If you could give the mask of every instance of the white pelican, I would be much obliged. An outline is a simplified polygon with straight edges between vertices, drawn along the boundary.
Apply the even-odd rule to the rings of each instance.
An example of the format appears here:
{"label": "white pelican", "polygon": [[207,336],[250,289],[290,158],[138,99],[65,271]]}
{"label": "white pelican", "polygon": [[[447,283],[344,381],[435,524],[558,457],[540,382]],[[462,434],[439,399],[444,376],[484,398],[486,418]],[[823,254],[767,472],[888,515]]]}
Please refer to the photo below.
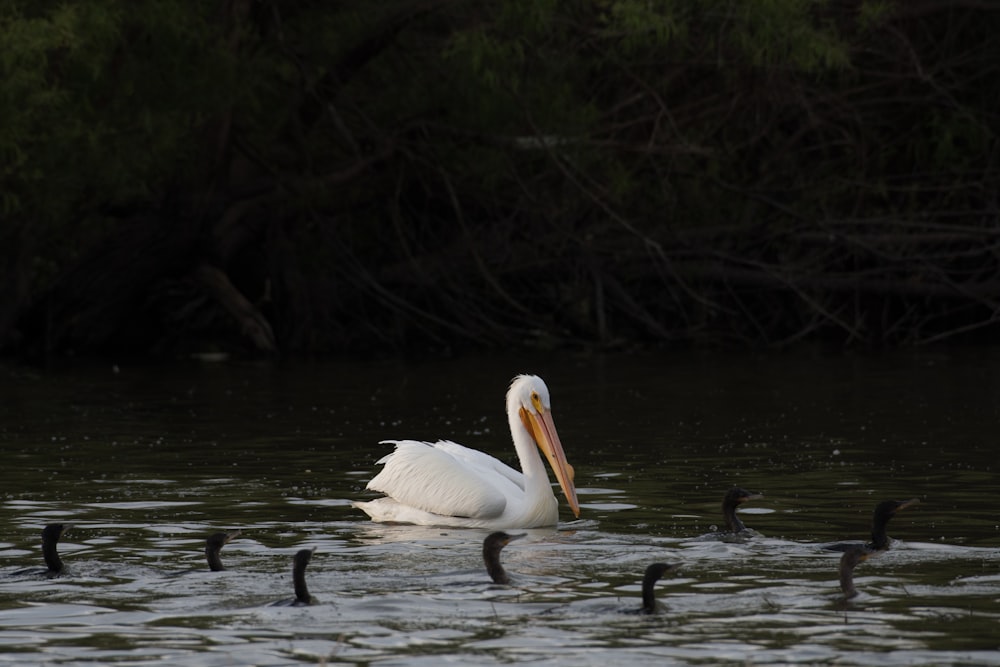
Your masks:
{"label": "white pelican", "polygon": [[511,433],[522,471],[518,471],[489,455],[449,441],[430,443],[410,440],[382,441],[395,444],[395,450],[377,462],[385,466],[367,485],[367,489],[385,493],[386,497],[353,504],[367,513],[374,521],[446,526],[486,528],[496,530],[556,525],[558,518],[558,504],[536,446],[544,452],[575,515],[580,515],[573,479],[573,469],[567,462],[553,422],[548,388],[540,377],[520,374],[513,379],[507,394],[507,413]]}

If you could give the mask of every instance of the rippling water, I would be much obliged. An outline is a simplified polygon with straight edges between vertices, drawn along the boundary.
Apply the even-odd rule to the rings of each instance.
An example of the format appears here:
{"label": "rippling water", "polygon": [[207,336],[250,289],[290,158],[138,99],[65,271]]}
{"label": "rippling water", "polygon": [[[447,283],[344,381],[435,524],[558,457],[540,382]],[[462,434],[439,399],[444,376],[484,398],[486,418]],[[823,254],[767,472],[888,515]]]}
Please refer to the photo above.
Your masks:
{"label": "rippling water", "polygon": [[[169,367],[85,366],[48,372],[0,367],[0,484],[0,662],[62,664],[276,665],[327,662],[427,665],[525,662],[574,665],[751,663],[852,664],[1000,664],[1000,531],[996,436],[1000,407],[1000,350],[980,350],[828,356],[812,352],[779,355],[695,354],[577,357],[486,357],[429,363],[181,364]],[[377,525],[353,508],[385,447],[381,438],[452,438],[511,460],[502,396],[513,373],[538,372],[550,385],[556,422],[580,491],[582,518],[574,521],[564,502],[559,528],[531,531],[502,552],[513,586],[493,586],[481,565],[482,531]],[[836,554],[819,548],[824,541],[865,538],[876,501],[913,496],[922,500],[891,521],[894,549],[857,567],[858,599],[839,600]],[[721,523],[720,496],[734,483],[766,494],[743,508],[742,519],[762,536],[744,543],[697,539]],[[39,530],[50,521],[72,524],[59,546],[68,571],[58,578],[15,573],[25,566],[40,565]],[[317,547],[307,577],[318,605],[303,608],[267,606],[291,595],[291,556],[302,547]],[[664,614],[637,617],[642,570],[654,560],[683,563],[657,587]],[[209,532],[238,528],[243,533],[223,550],[224,572],[207,572],[202,548]]]}

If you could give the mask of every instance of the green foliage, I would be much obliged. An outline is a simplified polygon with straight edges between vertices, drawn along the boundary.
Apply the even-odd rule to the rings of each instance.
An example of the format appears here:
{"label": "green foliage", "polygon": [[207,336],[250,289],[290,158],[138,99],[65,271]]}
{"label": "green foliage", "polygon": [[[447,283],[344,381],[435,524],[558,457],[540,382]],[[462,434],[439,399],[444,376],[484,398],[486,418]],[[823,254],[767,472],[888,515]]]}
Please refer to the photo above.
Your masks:
{"label": "green foliage", "polygon": [[831,22],[823,20],[819,15],[823,3],[818,3],[813,0],[758,0],[754,2],[736,3],[732,35],[739,48],[739,56],[748,58],[755,67],[772,67],[789,68],[815,73],[828,69],[842,69],[849,65],[848,45],[842,41]]}
{"label": "green foliage", "polygon": [[858,11],[858,23],[860,28],[866,31],[875,29],[879,27],[891,16],[892,10],[892,3],[888,0],[866,0],[860,4]]}
{"label": "green foliage", "polygon": [[206,121],[229,105],[233,89],[232,59],[218,47],[207,4],[198,12],[187,2],[88,0],[74,3],[53,2],[5,3],[0,10],[0,76],[6,83],[0,90],[0,152],[5,162],[0,182],[7,219],[30,219],[32,224],[51,228],[54,237],[72,229],[72,247],[84,246],[87,238],[104,230],[89,217],[102,207],[161,197],[167,173],[184,173],[203,155],[194,135]]}
{"label": "green foliage", "polygon": [[[529,270],[517,274],[523,240],[530,235],[528,267],[549,267],[559,260],[569,285],[555,290],[592,313],[584,274],[624,261],[627,276],[683,235],[762,226],[793,239],[804,222],[880,212],[927,214],[936,205],[975,210],[974,187],[953,187],[962,177],[995,185],[995,110],[1000,107],[1000,79],[991,40],[999,26],[995,11],[969,17],[934,2],[921,3],[917,17],[900,19],[902,0],[752,0],[512,0],[506,3],[397,0],[378,2],[123,0],[0,2],[0,209],[6,226],[30,238],[35,287],[46,284],[110,227],[109,209],[161,212],[166,196],[238,206],[245,192],[267,192],[254,220],[278,221],[291,245],[267,260],[308,274],[299,283],[336,284],[348,311],[384,308],[389,319],[426,308],[436,325],[452,310],[483,303],[483,322],[508,318],[519,285],[533,282]],[[404,307],[374,286],[419,265],[426,289]],[[332,322],[339,317],[323,294],[310,303]],[[496,302],[471,293],[470,285],[488,285]],[[204,237],[213,238],[215,220],[206,214]]]}
{"label": "green foliage", "polygon": [[672,0],[660,0],[656,3],[642,0],[617,0],[608,4],[600,19],[605,25],[605,34],[616,39],[623,55],[630,56],[641,55],[649,48],[659,49],[677,39],[683,39],[687,31],[685,6],[691,3],[679,3]]}

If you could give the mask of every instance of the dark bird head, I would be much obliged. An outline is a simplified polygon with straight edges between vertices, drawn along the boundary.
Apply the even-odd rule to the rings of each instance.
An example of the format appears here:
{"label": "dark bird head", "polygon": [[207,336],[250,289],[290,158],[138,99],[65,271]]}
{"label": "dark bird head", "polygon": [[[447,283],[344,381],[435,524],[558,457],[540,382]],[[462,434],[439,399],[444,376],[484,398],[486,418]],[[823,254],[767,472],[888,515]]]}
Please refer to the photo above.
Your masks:
{"label": "dark bird head", "polygon": [[878,523],[880,522],[884,524],[896,514],[906,508],[919,503],[918,497],[903,501],[895,500],[888,500],[880,502],[875,508],[873,515],[873,523]]}
{"label": "dark bird head", "polygon": [[70,528],[69,524],[55,523],[53,524],[49,524],[44,527],[42,533],[42,539],[43,543],[49,542],[56,543],[58,542],[64,532]]}
{"label": "dark bird head", "polygon": [[214,533],[207,538],[205,550],[207,560],[211,571],[223,571],[224,567],[221,561],[220,554],[221,549],[233,539],[241,534],[241,530],[235,530],[230,532],[220,532]]}
{"label": "dark bird head", "polygon": [[525,533],[512,535],[502,531],[497,531],[486,537],[483,543],[483,558],[487,571],[494,583],[506,585],[509,584],[509,578],[500,561],[500,553],[504,547],[514,540],[525,536]]}
{"label": "dark bird head", "polygon": [[722,505],[723,515],[727,526],[727,530],[732,533],[738,533],[745,530],[745,526],[736,514],[736,508],[743,503],[752,500],[763,498],[762,494],[754,492],[738,487],[733,487],[725,494]]}
{"label": "dark bird head", "polygon": [[724,495],[724,504],[736,506],[748,501],[763,498],[763,494],[757,492],[749,491],[740,487],[733,487]]}
{"label": "dark bird head", "polygon": [[667,572],[677,569],[681,563],[674,563],[670,564],[662,563],[653,563],[646,568],[643,580],[642,589],[642,594],[643,604],[641,612],[645,614],[652,614],[656,612],[655,588],[656,582]]}
{"label": "dark bird head", "polygon": [[511,535],[502,531],[497,531],[489,535],[484,541],[484,550],[494,551],[498,553],[512,541],[525,536],[525,533]]}
{"label": "dark bird head", "polygon": [[880,502],[875,508],[872,521],[871,543],[867,546],[872,550],[881,551],[887,549],[889,545],[889,539],[886,532],[889,520],[899,512],[906,508],[919,503],[919,499],[913,498],[905,501],[889,500]]}
{"label": "dark bird head", "polygon": [[300,569],[304,570],[308,565],[315,550],[315,547],[311,549],[301,549],[295,554],[293,562],[293,569],[297,570]]}

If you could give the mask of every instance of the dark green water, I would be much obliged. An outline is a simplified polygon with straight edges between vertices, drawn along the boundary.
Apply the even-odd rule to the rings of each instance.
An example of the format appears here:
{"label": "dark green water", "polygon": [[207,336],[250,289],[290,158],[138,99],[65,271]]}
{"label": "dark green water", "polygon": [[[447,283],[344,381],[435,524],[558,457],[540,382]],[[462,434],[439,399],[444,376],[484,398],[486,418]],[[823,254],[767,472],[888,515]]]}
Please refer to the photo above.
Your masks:
{"label": "dark green water", "polygon": [[[633,356],[495,356],[426,363],[200,364],[148,367],[79,366],[54,372],[0,367],[0,663],[90,664],[267,665],[330,662],[365,664],[518,663],[587,665],[646,664],[1000,664],[1000,515],[997,433],[1000,416],[1000,348],[865,355],[695,353]],[[502,406],[507,383],[518,372],[540,373],[550,387],[556,424],[575,474],[583,511],[576,521],[564,506],[559,529],[533,531],[503,552],[515,586],[491,587],[479,560],[483,531],[376,525],[351,506],[389,448],[383,438],[453,439],[514,462]],[[922,501],[892,520],[893,550],[857,568],[858,600],[838,602],[837,555],[818,548],[824,541],[865,538],[876,501],[913,496]],[[721,495],[733,483],[765,493],[741,517],[764,536],[743,544],[694,539],[718,524]],[[39,532],[46,522],[72,523],[59,548],[70,571],[57,579],[12,574],[19,568],[40,563]],[[682,562],[681,572],[658,586],[667,613],[647,618],[620,613],[637,607],[642,569],[655,560]],[[291,596],[291,555],[300,547],[317,547],[307,576],[320,605],[306,608],[269,607],[267,602]],[[236,527],[244,533],[223,550],[226,572],[208,573],[202,551],[208,533]]]}

